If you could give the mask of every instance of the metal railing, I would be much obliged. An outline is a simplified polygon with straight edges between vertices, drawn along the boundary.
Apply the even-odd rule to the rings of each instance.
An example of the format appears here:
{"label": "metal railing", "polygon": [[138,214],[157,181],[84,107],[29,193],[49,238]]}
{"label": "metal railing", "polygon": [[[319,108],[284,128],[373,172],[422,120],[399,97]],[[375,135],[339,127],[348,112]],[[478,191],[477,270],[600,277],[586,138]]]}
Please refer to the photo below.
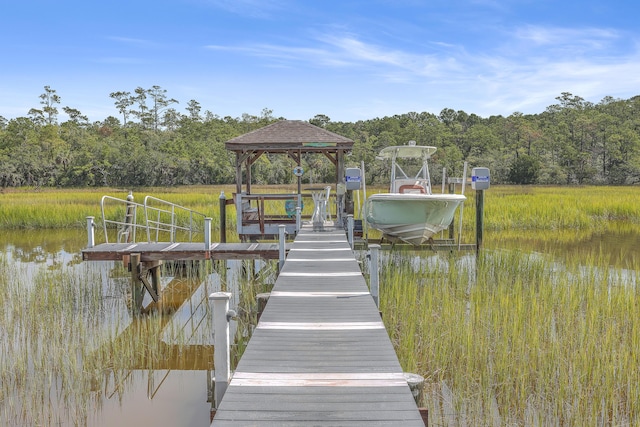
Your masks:
{"label": "metal railing", "polygon": [[155,232],[155,241],[159,241],[160,233],[168,233],[170,242],[175,242],[178,231],[184,232],[188,237],[188,242],[192,241],[194,230],[196,226],[196,219],[200,219],[204,224],[205,215],[194,210],[151,196],[146,196],[144,200],[144,209],[145,219],[147,226],[147,237],[149,242],[152,241],[152,232]]}
{"label": "metal railing", "polygon": [[[117,231],[117,243],[136,242],[139,234],[138,230],[145,235],[147,242],[158,241],[166,235],[171,243],[175,242],[178,236],[186,237],[187,241],[192,242],[193,234],[200,229],[204,231],[205,215],[194,210],[160,199],[150,196],[146,196],[143,204],[133,202],[133,195],[130,193],[126,200],[110,196],[103,196],[101,200],[101,209],[105,242],[109,244],[109,229],[114,227]],[[113,203],[124,206],[124,220],[107,219],[105,206]]]}

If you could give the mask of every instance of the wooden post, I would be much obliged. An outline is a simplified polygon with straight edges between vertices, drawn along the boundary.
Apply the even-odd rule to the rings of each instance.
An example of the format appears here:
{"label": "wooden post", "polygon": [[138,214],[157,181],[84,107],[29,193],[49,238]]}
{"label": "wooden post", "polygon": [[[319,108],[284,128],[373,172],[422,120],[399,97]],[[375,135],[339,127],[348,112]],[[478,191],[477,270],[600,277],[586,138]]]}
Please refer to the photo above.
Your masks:
{"label": "wooden post", "polygon": [[484,190],[476,190],[476,245],[476,255],[478,255],[482,247],[483,237],[483,221],[484,199]]}
{"label": "wooden post", "polygon": [[[449,239],[453,240],[455,236],[454,235],[455,221],[451,221],[451,222],[448,229],[449,233]],[[454,194],[455,192],[455,182],[449,182],[448,190],[449,194]]]}
{"label": "wooden post", "polygon": [[411,391],[415,401],[419,407],[422,399],[424,383],[425,381],[423,377],[417,374],[413,373],[409,373],[405,372],[404,376]]}
{"label": "wooden post", "polygon": [[87,248],[93,248],[95,245],[95,241],[94,222],[94,218],[93,216],[90,216],[86,217],[87,222],[87,226],[88,240]]}
{"label": "wooden post", "polygon": [[159,260],[157,261],[153,261],[151,266],[149,269],[151,273],[151,280],[152,288],[158,300],[158,303],[161,294],[160,292],[162,288],[161,283],[161,270],[163,261]]}
{"label": "wooden post", "polygon": [[236,193],[238,194],[242,193],[242,165],[241,156],[240,152],[236,152]]}
{"label": "wooden post", "polygon": [[369,268],[370,278],[370,291],[376,305],[379,309],[379,252],[381,245],[373,244],[369,245],[370,253],[370,264]]}
{"label": "wooden post", "polygon": [[215,377],[214,382],[215,386],[214,391],[214,396],[215,408],[219,408],[220,403],[229,384],[231,374],[230,367],[230,356],[229,321],[233,314],[229,309],[229,304],[232,294],[224,292],[216,292],[209,295],[209,300],[213,301],[214,333],[214,367]]}
{"label": "wooden post", "polygon": [[211,247],[211,226],[212,218],[208,217],[204,219],[204,241],[205,251],[209,251]]}
{"label": "wooden post", "polygon": [[142,287],[143,285],[139,278],[141,265],[140,258],[141,257],[140,253],[132,253],[130,256],[131,286],[132,297],[131,301],[132,307],[131,306],[133,316],[140,314],[142,306]]}
{"label": "wooden post", "polygon": [[226,197],[224,191],[221,191],[219,198],[219,204],[220,226],[220,243],[226,243]]}
{"label": "wooden post", "polygon": [[354,221],[353,214],[348,214],[347,219],[347,234],[348,242],[352,250],[354,247],[354,236],[353,238]]}
{"label": "wooden post", "polygon": [[286,238],[285,234],[286,230],[286,225],[279,225],[279,258],[278,271],[282,271],[285,261],[285,248]]}

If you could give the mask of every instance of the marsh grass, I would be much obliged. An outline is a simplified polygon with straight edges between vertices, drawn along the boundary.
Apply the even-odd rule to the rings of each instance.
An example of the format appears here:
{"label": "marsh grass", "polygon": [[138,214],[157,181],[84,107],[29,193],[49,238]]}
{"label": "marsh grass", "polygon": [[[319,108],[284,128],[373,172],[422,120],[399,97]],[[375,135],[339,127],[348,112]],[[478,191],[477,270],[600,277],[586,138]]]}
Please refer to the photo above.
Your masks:
{"label": "marsh grass", "polygon": [[[53,270],[42,265],[34,275],[19,263],[10,263],[0,256],[0,338],[0,425],[87,425],[87,417],[96,415],[105,399],[115,397],[122,399],[133,380],[132,371],[143,369],[151,377],[155,369],[167,367],[167,361],[189,347],[190,335],[185,334],[180,325],[168,321],[170,317],[153,314],[131,319],[127,303],[130,299],[128,273],[116,264],[116,268],[108,271],[93,268],[95,264],[84,264],[73,268],[65,267]],[[161,339],[163,335],[171,337],[171,346]]]}
{"label": "marsh grass", "polygon": [[[424,376],[428,383],[425,405],[430,409],[432,425],[636,425],[640,423],[640,389],[635,385],[638,374],[640,339],[640,307],[635,279],[637,262],[626,263],[626,269],[611,269],[605,255],[597,251],[556,264],[551,258],[514,251],[484,251],[476,267],[474,257],[429,256],[392,253],[382,270],[380,299],[386,325],[404,369]],[[188,335],[181,328],[167,332],[162,315],[133,320],[126,319],[129,284],[127,272],[94,270],[87,265],[52,269],[45,265],[32,278],[19,263],[10,263],[0,256],[0,413],[0,425],[47,425],[86,424],[87,415],[97,412],[106,395],[122,398],[130,381],[133,361],[151,372],[168,356],[159,335],[168,333],[179,348],[187,345]],[[623,224],[636,234],[640,216],[640,205],[635,201],[637,189],[629,187],[597,188],[497,187],[485,193],[485,242],[488,247],[500,248],[499,233],[505,239],[531,233],[550,247],[611,229],[612,223]],[[0,228],[85,228],[85,216],[98,216],[100,198],[104,193],[125,199],[127,190],[84,190],[8,191],[0,195]],[[218,225],[218,198],[222,188],[229,198],[234,187],[187,187],[189,188],[136,190],[210,214]],[[268,280],[254,281],[243,280],[238,302],[240,318],[237,337],[250,337],[256,294],[268,290]],[[472,190],[464,209],[464,241],[472,240],[475,216]],[[227,207],[228,241],[235,241],[235,208]],[[282,202],[268,205],[267,212],[282,213]],[[246,341],[240,339],[235,351],[238,361]]]}
{"label": "marsh grass", "polygon": [[634,271],[608,269],[608,263],[594,257],[587,267],[578,263],[557,265],[544,256],[513,252],[485,252],[479,259],[476,272],[473,258],[435,257],[424,260],[419,257],[399,262],[396,256],[383,270],[381,281],[381,307],[386,325],[404,369],[424,376],[428,385],[424,405],[430,409],[431,421],[437,425],[637,425],[640,420],[640,390],[636,385],[640,357],[637,352],[640,341],[640,300]]}
{"label": "marsh grass", "polygon": [[[85,230],[87,216],[95,216],[96,231],[95,236],[97,244],[105,242],[100,206],[100,201],[103,195],[125,200],[128,194],[128,190],[109,189],[54,189],[34,190],[25,188],[6,190],[0,194],[0,229],[10,230],[31,229],[72,229]],[[148,195],[183,206],[201,213],[211,218],[212,237],[214,241],[218,240],[220,232],[220,214],[219,203],[220,193],[224,192],[227,199],[231,199],[236,186],[196,186],[169,188],[147,188],[134,190],[134,202],[143,203],[144,197]],[[226,242],[239,242],[236,228],[236,208],[232,205],[226,205]],[[125,204],[108,201],[105,205],[105,217],[112,221],[123,221],[125,217]],[[190,237],[183,232],[177,237],[182,241],[204,241],[204,222],[200,217],[195,222],[194,234]],[[285,217],[284,201],[265,201],[265,210],[268,215],[277,215]],[[255,192],[290,193],[295,189],[290,186],[255,187]],[[109,242],[116,242],[118,230],[116,225],[108,224]],[[310,199],[305,199],[302,214],[310,217],[313,210],[313,204]],[[177,223],[183,226],[189,223],[189,215],[177,210]],[[157,234],[152,232],[152,241],[170,241],[169,233]],[[136,231],[136,241],[147,241],[146,231],[139,227]],[[139,207],[136,222],[139,226],[144,223],[144,212]],[[335,217],[335,206],[331,209]],[[168,221],[164,213],[163,220]]]}
{"label": "marsh grass", "polygon": [[[625,221],[640,224],[640,206],[637,202],[637,187],[554,187],[526,186],[493,186],[485,192],[485,229],[489,231],[506,230],[532,230],[597,229],[610,221]],[[0,228],[85,228],[85,216],[95,216],[98,221],[100,198],[104,195],[125,199],[129,190],[109,189],[53,189],[35,190],[25,189],[4,190],[0,196]],[[222,190],[229,199],[235,190],[235,186],[198,186],[136,189],[134,193],[135,201],[141,203],[145,194],[188,207],[211,216],[215,226],[219,226],[219,197]],[[467,198],[464,208],[464,230],[471,233],[475,224],[475,193],[469,187],[466,192]],[[253,193],[290,193],[296,190],[291,186],[253,186]],[[284,214],[283,201],[266,202],[265,210],[270,214]],[[233,231],[235,223],[235,208],[227,206],[229,232]],[[308,215],[312,214],[312,202],[306,198],[303,214]],[[382,187],[367,187],[368,195],[387,190]],[[113,210],[108,215],[118,216],[123,213]]]}

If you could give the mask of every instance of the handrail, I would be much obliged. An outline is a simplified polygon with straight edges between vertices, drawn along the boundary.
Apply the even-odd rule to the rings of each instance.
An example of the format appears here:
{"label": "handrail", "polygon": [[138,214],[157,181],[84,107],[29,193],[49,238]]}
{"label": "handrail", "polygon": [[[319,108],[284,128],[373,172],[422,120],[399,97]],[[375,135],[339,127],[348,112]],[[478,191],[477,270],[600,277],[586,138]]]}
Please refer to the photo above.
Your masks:
{"label": "handrail", "polygon": [[[117,233],[117,237],[118,243],[128,242],[136,242],[136,230],[139,228],[146,228],[146,225],[138,224],[137,219],[137,208],[144,206],[131,200],[126,200],[106,195],[101,198],[101,211],[103,222],[103,227],[106,243],[109,243],[107,228],[109,224],[115,225],[118,230]],[[126,208],[124,221],[112,220],[107,219],[105,212],[105,201],[109,200],[125,204]]]}
{"label": "handrail", "polygon": [[[126,200],[106,195],[101,198],[101,209],[103,221],[103,227],[106,243],[110,243],[107,230],[109,225],[115,225],[118,230],[117,235],[118,243],[129,242],[136,242],[136,229],[142,228],[148,243],[152,242],[152,231],[155,242],[159,241],[161,233],[169,233],[169,239],[171,243],[175,242],[178,232],[186,232],[191,243],[198,218],[204,223],[206,215],[197,211],[151,196],[146,196],[143,204],[134,202],[131,193]],[[123,221],[107,219],[105,212],[105,205],[106,201],[114,201],[125,205],[125,217]],[[144,219],[138,219],[138,207],[144,212]],[[186,216],[187,220],[181,224],[180,220]]]}
{"label": "handrail", "polygon": [[[155,229],[155,241],[158,241],[161,232],[168,232],[170,236],[170,242],[175,242],[177,231],[183,231],[188,233],[190,243],[192,241],[194,226],[195,228],[194,217],[200,217],[204,223],[206,215],[192,209],[184,207],[168,201],[151,196],[146,196],[144,200],[144,207],[145,219],[147,226],[147,236],[149,243],[151,240],[151,231]],[[189,222],[185,225],[178,224],[179,216],[176,211],[187,213]],[[166,206],[163,208],[151,206],[152,201]],[[157,219],[150,218],[150,213],[155,214]],[[165,222],[165,216],[169,217],[170,222]]]}

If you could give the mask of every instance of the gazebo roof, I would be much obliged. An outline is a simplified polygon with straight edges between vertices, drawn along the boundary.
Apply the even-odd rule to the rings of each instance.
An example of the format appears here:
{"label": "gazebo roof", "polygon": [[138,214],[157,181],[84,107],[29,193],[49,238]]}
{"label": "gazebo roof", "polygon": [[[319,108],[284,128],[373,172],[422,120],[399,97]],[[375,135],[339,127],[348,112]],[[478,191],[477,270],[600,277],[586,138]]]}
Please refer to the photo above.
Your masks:
{"label": "gazebo roof", "polygon": [[225,144],[226,149],[233,151],[244,151],[259,150],[267,152],[285,152],[293,149],[312,152],[325,151],[348,150],[352,148],[354,141],[345,137],[300,120],[282,120],[229,140]]}

